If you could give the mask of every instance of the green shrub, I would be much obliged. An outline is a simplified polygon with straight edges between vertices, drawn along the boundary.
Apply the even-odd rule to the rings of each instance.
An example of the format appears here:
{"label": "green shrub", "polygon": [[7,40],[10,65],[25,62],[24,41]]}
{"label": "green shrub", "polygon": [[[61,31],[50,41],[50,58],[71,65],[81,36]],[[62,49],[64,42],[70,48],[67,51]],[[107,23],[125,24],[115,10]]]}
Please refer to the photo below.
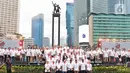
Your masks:
{"label": "green shrub", "polygon": [[[98,67],[93,67],[93,73],[130,73],[130,68],[123,66],[111,66],[107,67],[103,66],[96,66]],[[42,66],[13,66],[12,69],[12,73],[42,73],[44,69],[44,67]],[[0,73],[6,73],[6,70],[5,65],[1,70],[0,68]]]}

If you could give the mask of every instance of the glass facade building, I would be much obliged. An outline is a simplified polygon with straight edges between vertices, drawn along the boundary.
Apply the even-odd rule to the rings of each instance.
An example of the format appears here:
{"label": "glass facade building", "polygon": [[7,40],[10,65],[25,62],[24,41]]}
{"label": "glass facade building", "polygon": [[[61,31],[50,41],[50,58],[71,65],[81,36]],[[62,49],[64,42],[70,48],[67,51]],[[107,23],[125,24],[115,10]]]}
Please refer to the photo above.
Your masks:
{"label": "glass facade building", "polygon": [[42,14],[40,14],[32,18],[32,38],[34,38],[34,45],[37,45],[39,47],[43,47],[43,40],[44,34],[43,36],[44,32],[44,15]]}
{"label": "glass facade building", "polygon": [[66,22],[67,36],[67,45],[70,46],[74,46],[74,4],[72,3],[66,3]]}
{"label": "glass facade building", "polygon": [[130,38],[130,14],[107,14],[99,13],[101,14],[91,13],[89,16],[89,27],[90,35],[89,33],[90,37],[89,39],[91,47],[92,45],[97,44],[98,39],[102,38],[105,39],[125,39],[123,40],[128,39]]}

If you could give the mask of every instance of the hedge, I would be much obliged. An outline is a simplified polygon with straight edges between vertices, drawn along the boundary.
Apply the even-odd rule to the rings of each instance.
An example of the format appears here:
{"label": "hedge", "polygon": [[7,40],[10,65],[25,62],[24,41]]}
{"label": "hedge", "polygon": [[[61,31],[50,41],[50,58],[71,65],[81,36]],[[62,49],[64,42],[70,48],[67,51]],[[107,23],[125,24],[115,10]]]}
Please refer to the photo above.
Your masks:
{"label": "hedge", "polygon": [[[130,68],[123,66],[111,66],[107,67],[103,66],[96,66],[98,67],[93,67],[93,73],[130,73]],[[12,69],[12,73],[43,73],[44,69],[44,67],[42,66],[13,66]],[[0,73],[6,73],[6,70],[5,65],[1,70],[0,68]]]}

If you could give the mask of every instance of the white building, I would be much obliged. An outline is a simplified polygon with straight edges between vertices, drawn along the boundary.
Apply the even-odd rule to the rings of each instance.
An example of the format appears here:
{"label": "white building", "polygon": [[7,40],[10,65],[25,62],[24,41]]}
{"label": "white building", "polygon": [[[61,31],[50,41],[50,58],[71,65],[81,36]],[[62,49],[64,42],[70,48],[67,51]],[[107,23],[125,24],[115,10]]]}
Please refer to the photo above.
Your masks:
{"label": "white building", "polygon": [[19,0],[0,0],[0,33],[4,33],[2,34],[9,33],[18,33],[18,32],[19,28],[18,30],[19,24],[18,26],[19,22]]}
{"label": "white building", "polygon": [[24,48],[27,49],[29,45],[30,46],[33,46],[34,44],[34,39],[32,38],[25,38],[24,41]]}

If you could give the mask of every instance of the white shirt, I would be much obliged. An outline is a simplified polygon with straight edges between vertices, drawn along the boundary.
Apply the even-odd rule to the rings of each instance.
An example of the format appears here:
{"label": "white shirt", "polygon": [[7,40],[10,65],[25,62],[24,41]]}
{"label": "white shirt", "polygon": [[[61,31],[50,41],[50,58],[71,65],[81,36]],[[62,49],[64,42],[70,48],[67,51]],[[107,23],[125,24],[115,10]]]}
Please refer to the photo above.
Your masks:
{"label": "white shirt", "polygon": [[7,55],[7,50],[5,50],[3,51],[4,55]]}
{"label": "white shirt", "polygon": [[116,50],[115,55],[115,57],[118,58],[119,56],[119,54]]}
{"label": "white shirt", "polygon": [[52,69],[56,69],[56,64],[55,63],[53,64],[52,62],[51,67]]}
{"label": "white shirt", "polygon": [[45,72],[50,72],[50,64],[45,64]]}
{"label": "white shirt", "polygon": [[2,49],[0,49],[0,56],[3,56],[3,52],[4,53]]}
{"label": "white shirt", "polygon": [[108,57],[108,51],[104,50],[103,53],[104,53],[104,57]]}
{"label": "white shirt", "polygon": [[126,56],[126,51],[121,51],[121,56]]}
{"label": "white shirt", "polygon": [[67,72],[67,63],[62,63],[62,71]]}
{"label": "white shirt", "polygon": [[87,70],[90,71],[92,70],[92,65],[91,64],[87,64]]}
{"label": "white shirt", "polygon": [[61,70],[61,63],[58,63],[56,64],[57,70]]}
{"label": "white shirt", "polygon": [[79,63],[74,63],[74,71],[79,71]]}
{"label": "white shirt", "polygon": [[85,67],[86,69],[86,64],[85,63],[81,63],[81,70],[86,70]]}
{"label": "white shirt", "polygon": [[115,52],[116,51],[112,50],[110,52],[110,56],[114,56]]}
{"label": "white shirt", "polygon": [[70,68],[72,70],[74,67],[73,63],[69,63],[67,66],[69,70]]}
{"label": "white shirt", "polygon": [[11,50],[11,57],[15,57],[16,51],[15,50]]}
{"label": "white shirt", "polygon": [[27,49],[26,57],[27,56],[31,56],[31,54],[30,49]]}

